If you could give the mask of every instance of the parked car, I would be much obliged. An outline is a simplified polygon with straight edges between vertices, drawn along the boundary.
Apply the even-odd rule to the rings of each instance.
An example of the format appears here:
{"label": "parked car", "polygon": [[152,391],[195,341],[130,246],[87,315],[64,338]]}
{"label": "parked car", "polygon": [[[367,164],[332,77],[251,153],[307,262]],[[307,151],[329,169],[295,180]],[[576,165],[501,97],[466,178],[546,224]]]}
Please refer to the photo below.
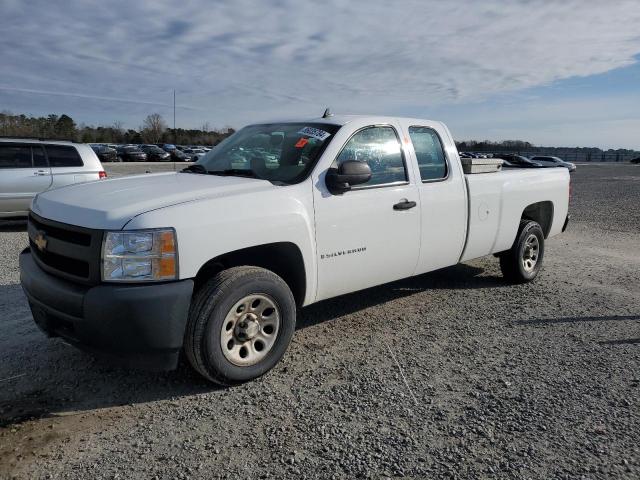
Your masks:
{"label": "parked car", "polygon": [[575,171],[576,167],[574,163],[564,161],[558,157],[552,156],[531,156],[531,161],[535,162],[540,163],[544,166],[555,167],[562,167],[567,168],[571,172]]}
{"label": "parked car", "polygon": [[632,159],[630,162],[634,164],[640,164],[640,157],[639,157]]}
{"label": "parked car", "polygon": [[141,145],[141,149],[147,156],[147,160],[150,161],[160,162],[165,161],[170,161],[171,157],[169,153],[165,151],[161,148],[155,145]]}
{"label": "parked car", "polygon": [[[269,371],[282,357],[295,332],[297,307],[492,254],[498,256],[504,277],[519,284],[535,279],[542,265],[545,241],[567,228],[570,179],[567,169],[511,169],[482,174],[464,174],[449,130],[441,122],[373,116],[332,116],[321,119],[253,125],[241,129],[198,163],[176,172],[116,179],[100,184],[53,190],[36,197],[28,228],[33,247],[20,255],[21,281],[37,324],[50,335],[66,338],[73,344],[116,356],[120,361],[143,362],[154,368],[175,369],[182,348],[192,366],[209,381],[226,385],[249,381]],[[43,245],[35,243],[39,235],[55,234],[58,241]]]}
{"label": "parked car", "polygon": [[503,165],[503,167],[510,168],[530,168],[543,167],[542,163],[536,162],[531,160],[526,157],[520,155],[508,154],[496,154],[498,155],[493,157],[502,159],[506,161]]}
{"label": "parked car", "polygon": [[196,162],[197,161],[203,156],[207,153],[203,150],[198,148],[187,148],[183,150],[183,152],[191,157],[192,161]]}
{"label": "parked car", "polygon": [[91,147],[99,158],[101,162],[114,162],[121,161],[118,156],[115,149],[109,147],[105,145],[99,144],[90,144]]}
{"label": "parked car", "polygon": [[107,176],[96,154],[89,145],[69,142],[17,139],[0,139],[0,218],[23,217],[27,215],[33,198],[38,194],[47,190],[67,185],[98,180]]}
{"label": "parked car", "polygon": [[142,162],[147,161],[147,157],[146,153],[141,150],[138,146],[130,145],[126,146],[121,146],[116,150],[117,154],[121,161],[130,162]]}
{"label": "parked car", "polygon": [[176,149],[176,146],[173,144],[159,144],[158,146],[164,150],[166,152],[170,153]]}
{"label": "parked car", "polygon": [[191,156],[176,148],[170,152],[171,159],[172,161],[181,162],[191,162],[192,160]]}

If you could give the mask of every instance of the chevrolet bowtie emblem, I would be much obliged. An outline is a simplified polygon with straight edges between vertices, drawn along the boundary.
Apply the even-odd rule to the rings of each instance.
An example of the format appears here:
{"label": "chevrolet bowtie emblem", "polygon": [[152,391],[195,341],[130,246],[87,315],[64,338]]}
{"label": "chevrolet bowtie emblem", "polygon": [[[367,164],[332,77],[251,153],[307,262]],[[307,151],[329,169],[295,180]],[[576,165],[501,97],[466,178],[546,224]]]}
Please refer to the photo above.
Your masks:
{"label": "chevrolet bowtie emblem", "polygon": [[34,241],[34,243],[40,251],[44,251],[47,245],[48,241],[44,233],[42,232],[38,232],[35,237],[33,241]]}

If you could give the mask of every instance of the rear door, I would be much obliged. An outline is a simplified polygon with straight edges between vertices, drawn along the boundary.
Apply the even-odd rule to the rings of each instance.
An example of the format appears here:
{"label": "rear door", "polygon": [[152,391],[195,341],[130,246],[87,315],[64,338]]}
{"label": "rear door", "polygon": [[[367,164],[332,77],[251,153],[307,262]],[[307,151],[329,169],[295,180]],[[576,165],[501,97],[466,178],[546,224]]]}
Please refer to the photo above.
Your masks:
{"label": "rear door", "polygon": [[420,212],[420,225],[421,247],[415,274],[419,274],[456,264],[459,260],[465,243],[467,223],[467,197],[465,181],[455,147],[447,129],[437,122],[430,122],[415,123],[403,120],[403,130],[409,146],[408,151],[417,170],[416,175],[421,207]]}
{"label": "rear door", "polygon": [[46,158],[42,147],[37,144],[0,142],[0,215],[5,217],[23,215],[27,214],[32,200],[36,194],[48,189],[52,183],[51,171],[47,164]]}
{"label": "rear door", "polygon": [[417,188],[411,181],[409,162],[401,146],[397,125],[368,125],[357,130],[348,138],[332,161],[331,167],[337,168],[342,161],[353,160],[367,162],[373,171],[371,180],[340,195],[332,195],[327,190],[323,175],[316,179],[314,191],[318,276],[317,300],[323,299],[385,283],[412,275],[418,258],[420,210]]}
{"label": "rear door", "polygon": [[52,186],[55,188],[76,183],[91,181],[96,179],[95,173],[88,172],[84,167],[84,163],[79,153],[75,147],[71,145],[66,145],[48,144],[45,148],[52,175]]}

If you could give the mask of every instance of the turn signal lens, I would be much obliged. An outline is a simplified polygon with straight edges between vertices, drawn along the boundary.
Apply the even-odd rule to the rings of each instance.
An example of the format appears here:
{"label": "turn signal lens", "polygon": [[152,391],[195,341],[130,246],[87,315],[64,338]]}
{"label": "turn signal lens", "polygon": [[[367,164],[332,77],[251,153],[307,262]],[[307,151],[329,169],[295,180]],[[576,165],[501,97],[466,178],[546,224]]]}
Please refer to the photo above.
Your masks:
{"label": "turn signal lens", "polygon": [[160,277],[165,278],[175,277],[176,273],[176,262],[174,257],[170,257],[162,257],[159,262]]}
{"label": "turn signal lens", "polygon": [[163,255],[168,254],[175,254],[175,236],[173,231],[165,231],[160,233],[160,251]]}

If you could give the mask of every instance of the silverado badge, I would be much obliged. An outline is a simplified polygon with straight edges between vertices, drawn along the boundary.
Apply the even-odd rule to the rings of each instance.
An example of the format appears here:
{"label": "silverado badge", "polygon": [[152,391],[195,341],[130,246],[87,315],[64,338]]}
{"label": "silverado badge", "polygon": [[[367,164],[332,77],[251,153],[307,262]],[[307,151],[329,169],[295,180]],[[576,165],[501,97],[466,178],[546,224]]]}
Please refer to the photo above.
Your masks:
{"label": "silverado badge", "polygon": [[47,238],[44,233],[45,232],[38,231],[34,239],[34,243],[40,251],[44,251],[46,247],[48,242]]}

